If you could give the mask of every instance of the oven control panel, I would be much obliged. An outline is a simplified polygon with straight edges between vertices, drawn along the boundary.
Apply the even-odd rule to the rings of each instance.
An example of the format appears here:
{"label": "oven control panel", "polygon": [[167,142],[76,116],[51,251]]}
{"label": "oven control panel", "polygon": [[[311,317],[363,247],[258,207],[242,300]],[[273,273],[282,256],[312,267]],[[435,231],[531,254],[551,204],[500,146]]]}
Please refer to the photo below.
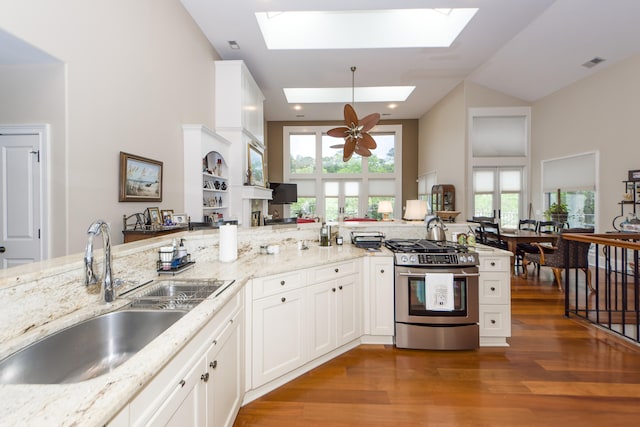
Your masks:
{"label": "oven control panel", "polygon": [[479,264],[479,259],[477,253],[471,252],[466,253],[395,253],[395,261],[396,265],[411,266],[432,266],[436,265],[441,266],[445,265],[460,266],[474,266]]}

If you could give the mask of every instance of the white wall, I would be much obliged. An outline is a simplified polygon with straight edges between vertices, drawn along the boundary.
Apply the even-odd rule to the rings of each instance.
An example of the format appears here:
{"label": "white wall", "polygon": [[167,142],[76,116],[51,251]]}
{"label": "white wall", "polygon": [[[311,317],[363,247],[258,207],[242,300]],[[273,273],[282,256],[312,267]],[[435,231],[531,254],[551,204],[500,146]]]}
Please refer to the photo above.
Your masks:
{"label": "white wall", "polygon": [[[23,120],[52,122],[52,133],[65,141],[56,141],[56,158],[66,162],[66,194],[62,193],[53,215],[60,227],[53,234],[54,247],[53,256],[81,251],[86,242],[86,229],[93,220],[101,217],[112,224],[112,238],[117,243],[122,241],[122,215],[142,211],[149,205],[180,211],[182,207],[183,166],[181,125],[185,123],[200,123],[213,128],[213,60],[220,59],[178,0],[110,0],[92,1],[70,0],[45,1],[37,0],[0,0],[0,28],[49,53],[63,62],[66,70],[64,90],[65,125],[56,117],[24,116]],[[164,162],[164,191],[162,203],[118,203],[119,154],[120,150]],[[17,118],[0,116],[0,123]]]}
{"label": "white wall", "polygon": [[624,191],[622,180],[626,179],[628,170],[640,169],[640,79],[640,56],[635,56],[605,69],[534,103],[532,114],[532,191],[539,196],[533,199],[534,209],[541,209],[540,189],[541,185],[540,167],[543,160],[592,151],[599,151],[600,164],[596,205],[598,218],[596,231],[603,232],[612,230],[611,224],[614,217],[620,214],[619,202]]}
{"label": "white wall", "polygon": [[466,155],[468,135],[467,122],[468,108],[486,107],[527,106],[526,102],[470,82],[463,82],[455,88],[419,120],[418,175],[437,171],[437,184],[454,184],[456,189],[456,210],[461,212],[458,220],[465,220],[471,216],[467,206],[467,184],[468,160]]}

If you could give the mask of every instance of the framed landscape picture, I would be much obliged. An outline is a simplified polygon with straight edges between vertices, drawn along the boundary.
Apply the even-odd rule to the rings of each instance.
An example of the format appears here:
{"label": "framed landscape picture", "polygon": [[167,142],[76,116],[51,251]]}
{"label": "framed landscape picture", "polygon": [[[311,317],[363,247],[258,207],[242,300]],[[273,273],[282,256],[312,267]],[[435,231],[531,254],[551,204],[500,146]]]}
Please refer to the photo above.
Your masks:
{"label": "framed landscape picture", "polygon": [[158,161],[122,152],[120,152],[120,193],[119,202],[126,202],[153,201],[158,202],[162,202],[162,183],[163,163]]}

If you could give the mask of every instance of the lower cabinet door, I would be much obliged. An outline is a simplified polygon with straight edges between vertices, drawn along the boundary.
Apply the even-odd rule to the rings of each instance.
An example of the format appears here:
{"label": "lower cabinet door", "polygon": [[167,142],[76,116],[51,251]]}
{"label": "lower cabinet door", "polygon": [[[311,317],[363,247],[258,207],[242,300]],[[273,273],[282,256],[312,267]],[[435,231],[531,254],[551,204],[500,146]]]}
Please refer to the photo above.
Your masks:
{"label": "lower cabinet door", "polygon": [[307,332],[305,322],[305,289],[297,289],[253,301],[253,320],[252,329],[253,359],[252,363],[253,373],[253,387],[258,387],[272,380],[297,368],[307,362],[305,336]]}
{"label": "lower cabinet door", "polygon": [[337,324],[338,328],[337,333],[337,346],[345,344],[358,338],[362,335],[362,298],[360,288],[359,275],[356,274],[337,279]]}
{"label": "lower cabinet door", "polygon": [[206,385],[205,380],[207,379],[206,372],[205,358],[203,356],[181,380],[176,384],[176,388],[166,400],[158,409],[150,420],[147,425],[152,426],[202,426],[206,421]]}
{"label": "lower cabinet door", "polygon": [[327,353],[336,348],[337,342],[337,314],[336,303],[338,287],[337,280],[320,283],[307,287],[308,317],[309,321],[308,325],[309,331],[309,353],[310,359],[314,359]]}
{"label": "lower cabinet door", "polygon": [[242,311],[234,319],[229,329],[209,352],[207,358],[208,370],[211,375],[207,384],[207,425],[213,427],[228,427],[232,426],[241,404],[244,379],[242,372],[244,361],[243,354]]}

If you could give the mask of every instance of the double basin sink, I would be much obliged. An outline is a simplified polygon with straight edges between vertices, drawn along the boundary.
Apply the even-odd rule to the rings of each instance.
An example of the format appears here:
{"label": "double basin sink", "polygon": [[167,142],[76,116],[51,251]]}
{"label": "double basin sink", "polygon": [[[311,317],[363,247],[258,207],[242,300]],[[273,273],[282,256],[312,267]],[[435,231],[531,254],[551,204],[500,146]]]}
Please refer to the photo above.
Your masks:
{"label": "double basin sink", "polygon": [[0,362],[0,384],[56,384],[80,382],[108,373],[129,359],[181,318],[190,310],[212,294],[219,295],[233,283],[233,281],[209,280],[165,280],[151,283],[141,295],[134,298],[125,308],[89,319],[44,338],[20,350]]}

